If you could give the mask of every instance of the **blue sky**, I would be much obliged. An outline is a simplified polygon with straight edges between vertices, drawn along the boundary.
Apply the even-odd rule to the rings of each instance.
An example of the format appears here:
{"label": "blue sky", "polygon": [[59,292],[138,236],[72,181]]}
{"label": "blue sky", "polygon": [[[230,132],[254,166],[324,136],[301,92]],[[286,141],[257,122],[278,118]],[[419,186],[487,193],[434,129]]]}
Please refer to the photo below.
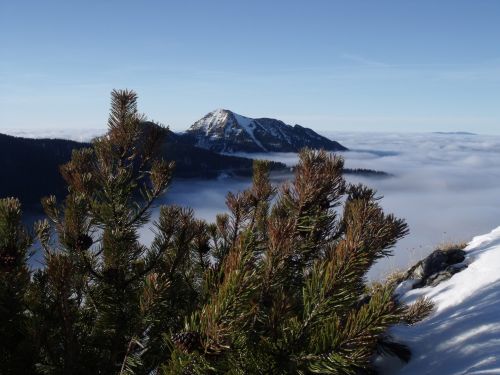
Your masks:
{"label": "blue sky", "polygon": [[50,1],[0,0],[0,129],[25,128],[98,128],[106,125],[110,91],[114,88],[131,88],[139,93],[141,111],[176,130],[182,130],[211,110],[222,107],[253,117],[272,117],[326,131],[470,131],[488,134],[500,134],[500,0],[398,0],[390,1],[332,0],[172,1]]}

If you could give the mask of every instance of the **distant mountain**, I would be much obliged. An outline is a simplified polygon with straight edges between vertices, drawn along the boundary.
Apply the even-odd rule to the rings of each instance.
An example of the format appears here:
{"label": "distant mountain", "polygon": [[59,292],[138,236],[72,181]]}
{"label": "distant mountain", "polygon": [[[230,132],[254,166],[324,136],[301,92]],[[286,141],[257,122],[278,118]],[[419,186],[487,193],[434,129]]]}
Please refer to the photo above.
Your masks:
{"label": "distant mountain", "polygon": [[72,150],[85,147],[89,144],[59,139],[33,139],[16,137],[0,134],[0,197],[19,197],[25,207],[40,206],[40,198],[52,194],[62,197],[65,192],[65,184],[59,172],[59,166],[67,162],[71,157]]}
{"label": "distant mountain", "polygon": [[332,151],[344,151],[348,149],[338,143],[320,135],[310,129],[298,125],[290,126],[279,120],[267,118],[259,118],[255,119],[242,116],[225,109],[219,109],[209,113],[201,119],[195,122],[183,135],[187,140],[191,140],[196,146],[220,153],[243,152],[296,152],[305,147],[317,149],[321,148]]}
{"label": "distant mountain", "polygon": [[441,132],[437,131],[439,132],[433,132],[434,134],[447,135],[467,135],[474,136],[478,134],[476,133],[462,131],[448,132]]}
{"label": "distant mountain", "polygon": [[[62,198],[66,191],[66,185],[59,172],[59,166],[69,161],[71,157],[72,150],[90,146],[90,144],[60,139],[34,139],[17,137],[0,134],[0,198],[9,196],[18,197],[25,207],[36,210],[40,209],[40,198],[52,194]],[[162,147],[162,155],[165,160],[171,160],[177,162],[173,177],[182,178],[215,178],[223,173],[238,176],[251,176],[253,160],[247,158],[218,154],[209,150],[202,149],[185,142],[184,138],[168,131],[166,139]],[[273,161],[270,166],[272,170],[278,170],[286,168],[284,164]],[[145,123],[145,129],[153,124]]]}
{"label": "distant mountain", "polygon": [[[167,130],[167,136],[162,148],[162,155],[165,160],[171,160],[176,162],[175,177],[186,178],[216,178],[222,173],[237,176],[251,176],[253,165],[253,159],[230,155],[224,155],[205,149],[195,146],[183,136]],[[276,170],[285,169],[286,165],[279,162],[270,162],[270,170]],[[153,123],[147,123],[148,126]]]}

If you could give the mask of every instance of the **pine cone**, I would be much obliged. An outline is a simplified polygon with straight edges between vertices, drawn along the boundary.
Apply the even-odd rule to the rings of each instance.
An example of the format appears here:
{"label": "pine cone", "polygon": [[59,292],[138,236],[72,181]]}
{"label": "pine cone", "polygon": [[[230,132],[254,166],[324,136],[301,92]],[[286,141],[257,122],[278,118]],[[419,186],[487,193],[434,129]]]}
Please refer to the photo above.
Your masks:
{"label": "pine cone", "polygon": [[93,242],[92,238],[86,234],[83,234],[78,236],[77,243],[76,243],[78,248],[82,250],[86,250],[92,246]]}
{"label": "pine cone", "polygon": [[178,348],[183,351],[189,353],[201,349],[201,335],[197,332],[192,331],[188,332],[183,332],[177,333],[172,336],[172,340],[176,346]]}
{"label": "pine cone", "polygon": [[201,254],[206,254],[210,251],[210,247],[208,241],[206,242],[202,242],[204,243],[199,244],[198,249]]}
{"label": "pine cone", "polygon": [[2,255],[4,256],[0,256],[0,266],[1,266],[3,270],[9,270],[14,266],[16,259],[15,257],[8,255]]}

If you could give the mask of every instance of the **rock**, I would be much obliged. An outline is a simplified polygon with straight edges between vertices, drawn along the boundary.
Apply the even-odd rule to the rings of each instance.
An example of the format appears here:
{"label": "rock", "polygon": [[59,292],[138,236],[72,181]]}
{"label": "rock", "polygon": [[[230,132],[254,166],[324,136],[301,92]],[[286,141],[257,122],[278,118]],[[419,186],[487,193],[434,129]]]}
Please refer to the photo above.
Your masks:
{"label": "rock", "polygon": [[408,270],[402,280],[415,280],[412,286],[413,289],[428,286],[434,286],[456,274],[468,266],[462,263],[465,259],[465,251],[461,249],[457,248],[456,249],[442,250],[436,250],[427,257],[419,262]]}

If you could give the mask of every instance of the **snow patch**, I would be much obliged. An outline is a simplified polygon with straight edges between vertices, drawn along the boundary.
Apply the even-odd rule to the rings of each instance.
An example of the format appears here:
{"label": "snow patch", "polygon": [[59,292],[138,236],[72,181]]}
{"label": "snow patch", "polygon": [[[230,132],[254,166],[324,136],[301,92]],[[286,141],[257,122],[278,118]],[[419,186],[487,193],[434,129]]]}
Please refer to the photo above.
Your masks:
{"label": "snow patch", "polygon": [[[422,296],[429,298],[435,303],[436,309],[430,317],[413,326],[399,326],[392,329],[391,333],[398,341],[409,345],[413,354],[409,363],[401,368],[392,361],[380,360],[380,368],[385,375],[413,375],[432,374],[447,375],[470,374],[500,374],[500,226],[487,234],[475,237],[466,248],[467,255],[465,262],[469,265],[466,269],[434,287],[410,290],[403,295],[402,301],[411,302]],[[405,290],[408,286],[401,286],[401,291]]]}

